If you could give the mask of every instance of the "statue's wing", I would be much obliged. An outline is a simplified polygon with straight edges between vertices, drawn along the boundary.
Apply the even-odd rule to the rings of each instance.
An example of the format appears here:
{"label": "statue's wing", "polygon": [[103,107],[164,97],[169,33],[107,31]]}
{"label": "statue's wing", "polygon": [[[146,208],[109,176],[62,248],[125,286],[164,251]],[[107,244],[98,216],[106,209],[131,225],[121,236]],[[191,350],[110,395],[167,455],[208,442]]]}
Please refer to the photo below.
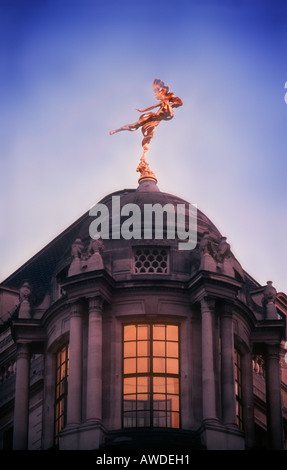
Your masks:
{"label": "statue's wing", "polygon": [[165,92],[166,93],[168,93],[169,89],[164,83],[164,82],[159,79],[155,78],[153,82],[153,86],[152,87],[154,92],[157,91],[161,91],[161,90]]}

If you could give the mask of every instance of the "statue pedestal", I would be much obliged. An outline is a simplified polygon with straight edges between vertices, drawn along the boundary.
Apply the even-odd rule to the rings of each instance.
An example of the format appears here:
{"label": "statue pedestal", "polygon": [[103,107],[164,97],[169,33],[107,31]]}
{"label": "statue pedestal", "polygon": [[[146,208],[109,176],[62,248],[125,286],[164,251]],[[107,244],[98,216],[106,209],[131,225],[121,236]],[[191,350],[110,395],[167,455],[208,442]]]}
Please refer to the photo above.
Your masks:
{"label": "statue pedestal", "polygon": [[140,183],[145,180],[150,180],[155,182],[156,183],[157,183],[157,179],[155,173],[149,168],[149,164],[145,161],[147,160],[141,160],[137,168],[137,171],[140,172],[141,175],[138,181]]}
{"label": "statue pedestal", "polygon": [[82,269],[82,264],[80,258],[74,258],[74,259],[71,264],[68,272],[68,276],[72,276],[80,273]]}

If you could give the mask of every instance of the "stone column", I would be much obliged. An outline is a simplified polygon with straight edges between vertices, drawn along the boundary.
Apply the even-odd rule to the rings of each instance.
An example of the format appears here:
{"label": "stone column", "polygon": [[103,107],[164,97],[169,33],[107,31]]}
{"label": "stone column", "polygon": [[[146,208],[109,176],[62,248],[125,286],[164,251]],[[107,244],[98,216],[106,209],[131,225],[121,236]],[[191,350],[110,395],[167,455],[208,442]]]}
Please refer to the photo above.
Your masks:
{"label": "stone column", "polygon": [[235,387],[234,364],[234,342],[233,335],[232,312],[232,305],[227,303],[222,306],[221,319],[221,380],[222,402],[222,414],[223,424],[236,425],[236,406]]}
{"label": "stone column", "polygon": [[266,365],[266,388],[267,410],[267,426],[269,447],[273,450],[283,450],[283,430],[281,404],[281,389],[280,366],[279,345],[268,345],[267,348],[265,357]]}
{"label": "stone column", "polygon": [[201,301],[202,339],[202,388],[203,420],[212,420],[217,419],[216,406],[216,385],[214,365],[214,351],[213,328],[214,323],[213,319],[214,315],[214,308],[215,304],[214,301],[205,298]]}
{"label": "stone column", "polygon": [[29,345],[25,343],[19,343],[17,346],[16,378],[15,400],[14,411],[14,422],[13,445],[13,449],[18,450],[25,450],[28,446],[28,434],[29,412],[29,386],[30,364],[30,358]]}
{"label": "stone column", "polygon": [[77,302],[70,305],[70,338],[69,343],[70,347],[69,368],[68,391],[67,416],[67,425],[73,425],[81,423],[81,401],[82,379],[82,307],[80,303]]}
{"label": "stone column", "polygon": [[102,414],[102,310],[103,302],[101,297],[98,296],[93,298],[89,299],[89,315],[88,338],[88,349],[87,372],[87,389],[86,412],[86,419],[96,421],[101,420]]}

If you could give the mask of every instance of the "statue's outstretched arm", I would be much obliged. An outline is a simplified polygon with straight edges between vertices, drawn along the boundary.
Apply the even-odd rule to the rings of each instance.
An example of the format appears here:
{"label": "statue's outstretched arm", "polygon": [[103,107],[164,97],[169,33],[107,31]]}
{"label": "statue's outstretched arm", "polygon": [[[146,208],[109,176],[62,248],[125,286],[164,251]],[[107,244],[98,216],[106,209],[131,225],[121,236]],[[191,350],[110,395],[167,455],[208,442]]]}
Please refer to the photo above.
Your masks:
{"label": "statue's outstretched arm", "polygon": [[146,112],[160,106],[160,103],[158,103],[158,104],[150,106],[150,107],[143,109],[145,110],[135,109],[138,111],[142,113]]}

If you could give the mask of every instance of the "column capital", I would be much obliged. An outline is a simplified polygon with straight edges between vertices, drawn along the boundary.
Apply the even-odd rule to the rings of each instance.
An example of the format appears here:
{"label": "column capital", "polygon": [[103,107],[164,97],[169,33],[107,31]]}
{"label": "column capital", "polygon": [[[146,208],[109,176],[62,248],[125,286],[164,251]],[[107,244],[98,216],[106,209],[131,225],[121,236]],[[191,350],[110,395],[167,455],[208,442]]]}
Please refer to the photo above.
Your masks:
{"label": "column capital", "polygon": [[69,306],[70,316],[73,317],[81,316],[82,314],[82,302],[79,300],[74,300],[76,301],[71,301],[69,302]]}
{"label": "column capital", "polygon": [[234,303],[230,301],[222,301],[224,302],[220,303],[220,307],[221,315],[223,316],[232,317],[232,315],[234,307]]}
{"label": "column capital", "polygon": [[267,359],[274,359],[278,361],[279,363],[280,357],[280,344],[267,344],[265,350],[264,357]]}
{"label": "column capital", "polygon": [[89,312],[95,312],[102,313],[104,300],[101,295],[98,295],[88,298],[89,306]]}
{"label": "column capital", "polygon": [[215,308],[215,299],[211,297],[207,296],[205,296],[200,300],[201,310],[202,312],[206,311],[213,312]]}
{"label": "column capital", "polygon": [[29,359],[30,357],[30,344],[26,342],[18,342],[17,345],[17,358],[25,358]]}

